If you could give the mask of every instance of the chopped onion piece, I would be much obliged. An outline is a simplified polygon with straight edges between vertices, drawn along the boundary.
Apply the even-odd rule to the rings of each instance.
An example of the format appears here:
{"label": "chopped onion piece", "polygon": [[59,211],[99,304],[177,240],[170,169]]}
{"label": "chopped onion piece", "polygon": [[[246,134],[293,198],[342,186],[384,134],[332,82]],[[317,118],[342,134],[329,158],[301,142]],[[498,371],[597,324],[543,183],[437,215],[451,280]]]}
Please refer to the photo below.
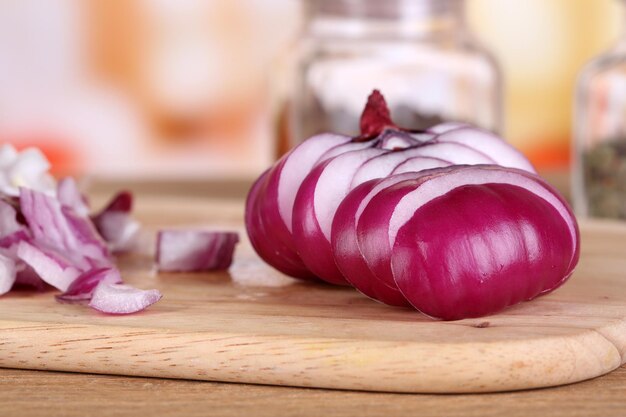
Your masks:
{"label": "chopped onion piece", "polygon": [[33,234],[33,241],[35,245],[55,250],[71,260],[72,264],[81,271],[91,269],[95,266],[105,266],[111,263],[110,256],[106,245],[97,232],[89,218],[80,216],[69,207],[64,207],[57,199],[30,189],[21,188],[20,201],[22,212]]}
{"label": "chopped onion piece", "polygon": [[139,240],[140,224],[135,220],[131,216],[133,198],[131,193],[124,191],[114,196],[110,203],[99,213],[92,217],[93,222],[100,234],[108,243],[113,252],[124,252],[133,250],[137,248]]}
{"label": "chopped onion piece", "polygon": [[20,230],[24,229],[24,226],[18,223],[17,218],[17,213],[14,207],[10,204],[4,200],[0,200],[0,237],[4,238],[5,237],[14,233]]}
{"label": "chopped onion piece", "polygon": [[17,257],[33,269],[39,276],[43,280],[47,283],[62,291],[66,291],[72,283],[80,274],[80,270],[75,267],[70,261],[51,251],[46,251],[31,244],[26,241],[22,241],[18,244],[17,253]]}
{"label": "chopped onion piece", "polygon": [[121,284],[122,281],[119,270],[112,268],[97,268],[88,271],[82,274],[72,282],[67,291],[60,295],[56,296],[57,300],[63,302],[78,302],[90,300],[95,289],[102,281],[109,284]]}
{"label": "chopped onion piece", "polygon": [[28,148],[20,152],[16,151],[14,147],[8,143],[0,147],[0,192],[6,195],[13,196],[17,196],[20,194],[19,187],[25,187],[42,192],[48,195],[54,196],[55,192],[55,182],[53,177],[49,174],[50,164],[42,152],[36,148]]}
{"label": "chopped onion piece", "polygon": [[16,278],[16,266],[14,260],[9,257],[0,254],[0,295],[7,293],[13,286],[15,282]]}
{"label": "chopped onion piece", "polygon": [[16,268],[18,269],[14,286],[23,286],[32,288],[39,291],[43,291],[52,288],[46,282],[42,280],[32,268],[22,262],[18,262],[20,263],[16,263]]}
{"label": "chopped onion piece", "polygon": [[97,285],[93,293],[89,306],[104,313],[113,314],[129,314],[141,311],[160,300],[163,296],[157,289],[146,290],[142,290],[123,284],[114,284],[102,281]]}
{"label": "chopped onion piece", "polygon": [[57,197],[60,203],[64,206],[69,207],[75,211],[79,216],[83,216],[85,217],[89,215],[89,205],[87,199],[79,190],[75,180],[71,177],[67,177],[58,182],[57,193]]}
{"label": "chopped onion piece", "polygon": [[159,271],[183,272],[226,269],[231,265],[235,246],[239,240],[238,234],[234,232],[215,232],[199,230],[167,230],[158,232],[156,261]]}

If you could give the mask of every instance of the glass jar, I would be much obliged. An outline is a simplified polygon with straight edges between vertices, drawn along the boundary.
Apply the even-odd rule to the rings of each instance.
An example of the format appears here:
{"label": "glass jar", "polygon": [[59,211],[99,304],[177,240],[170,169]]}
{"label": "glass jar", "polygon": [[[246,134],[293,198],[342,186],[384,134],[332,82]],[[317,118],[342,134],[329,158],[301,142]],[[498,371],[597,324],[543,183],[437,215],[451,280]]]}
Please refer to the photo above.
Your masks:
{"label": "glass jar", "polygon": [[292,92],[290,128],[285,131],[289,136],[282,144],[291,146],[317,133],[329,131],[353,135],[358,134],[359,117],[367,97],[376,87],[385,95],[397,124],[406,128],[423,129],[444,121],[466,121],[493,131],[502,130],[502,92],[500,71],[494,59],[474,38],[466,25],[463,0],[309,0],[304,39],[300,46],[301,54],[296,76],[296,87]]}
{"label": "glass jar", "polygon": [[615,46],[586,65],[579,77],[575,100],[573,178],[572,190],[574,206],[577,215],[586,217],[626,219],[626,32]]}

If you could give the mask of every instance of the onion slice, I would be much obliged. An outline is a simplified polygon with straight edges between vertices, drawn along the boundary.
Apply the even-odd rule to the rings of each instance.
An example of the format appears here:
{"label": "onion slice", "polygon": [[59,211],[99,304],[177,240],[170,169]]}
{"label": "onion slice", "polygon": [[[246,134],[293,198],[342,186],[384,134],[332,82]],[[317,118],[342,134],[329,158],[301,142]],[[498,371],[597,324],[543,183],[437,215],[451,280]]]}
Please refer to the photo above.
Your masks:
{"label": "onion slice", "polygon": [[501,166],[520,169],[533,173],[535,173],[535,169],[526,157],[512,146],[499,137],[490,132],[473,127],[461,127],[452,130],[448,130],[436,137],[437,143],[454,143],[470,147],[486,155],[490,158],[497,164]]}
{"label": "onion slice", "polygon": [[66,291],[72,283],[81,273],[80,269],[74,266],[73,262],[65,258],[59,254],[49,250],[45,250],[26,241],[22,241],[18,244],[17,251],[17,257],[27,265],[31,267],[43,281],[62,291]]}
{"label": "onion slice", "polygon": [[14,284],[16,279],[16,268],[15,261],[9,257],[5,256],[0,253],[0,296],[10,291]]}
{"label": "onion slice", "polygon": [[229,268],[232,262],[235,246],[240,239],[236,232],[218,232],[199,230],[164,230],[157,233],[157,245],[156,260],[159,271],[178,272],[189,272],[213,270],[224,270]]}
{"label": "onion slice", "polygon": [[87,199],[79,190],[75,180],[71,177],[66,177],[59,181],[57,188],[57,198],[62,205],[69,207],[75,211],[79,216],[88,216],[90,211],[88,201]]}
{"label": "onion slice", "polygon": [[407,191],[401,201],[387,206],[380,200],[378,210],[393,211],[389,226],[389,241],[393,246],[391,258],[392,275],[401,292],[414,307],[430,316],[450,320],[492,314],[504,308],[553,290],[559,286],[571,275],[579,256],[579,234],[573,215],[564,201],[550,186],[538,177],[524,171],[492,166],[478,167],[457,167],[454,172],[417,184],[403,183]]}
{"label": "onion slice", "polygon": [[97,266],[106,266],[111,264],[111,259],[106,245],[97,232],[94,226],[88,217],[80,216],[69,207],[63,206],[57,199],[33,190],[20,188],[20,205],[25,219],[33,235],[33,243],[40,247],[53,250],[63,254],[78,270],[87,270]]}
{"label": "onion slice", "polygon": [[72,303],[86,301],[91,300],[93,292],[100,282],[103,282],[111,284],[121,284],[122,280],[119,271],[115,268],[96,268],[83,273],[75,279],[64,293],[56,296],[56,299],[61,302]]}
{"label": "onion slice", "polygon": [[133,198],[131,193],[127,191],[122,191],[115,195],[106,207],[96,215],[92,216],[92,220],[97,230],[107,243],[113,252],[126,252],[136,249],[139,241],[140,224],[132,218],[131,214],[133,203]]}
{"label": "onion slice", "polygon": [[114,284],[102,281],[96,287],[93,293],[89,306],[101,312],[109,314],[129,314],[141,311],[160,300],[163,296],[157,289],[146,290],[142,290],[123,284]]}

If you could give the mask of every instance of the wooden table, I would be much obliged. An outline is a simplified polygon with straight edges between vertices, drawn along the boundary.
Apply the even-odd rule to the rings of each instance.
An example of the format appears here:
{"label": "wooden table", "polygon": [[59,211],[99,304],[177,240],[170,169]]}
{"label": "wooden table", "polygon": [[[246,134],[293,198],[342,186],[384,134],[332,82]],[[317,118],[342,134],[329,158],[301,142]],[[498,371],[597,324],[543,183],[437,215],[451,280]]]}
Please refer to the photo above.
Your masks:
{"label": "wooden table", "polygon": [[537,390],[492,394],[446,395],[417,395],[357,392],[174,380],[18,370],[0,369],[0,416],[100,416],[143,415],[226,416],[272,416],[283,415],[306,416],[345,416],[358,414],[364,416],[398,415],[467,416],[527,416],[532,415],[549,416],[626,416],[626,366],[607,375],[573,385]]}
{"label": "wooden table", "polygon": [[281,415],[298,416],[364,416],[439,416],[494,417],[558,416],[605,417],[626,415],[626,366],[597,379],[562,387],[498,394],[441,395],[415,395],[354,392],[172,380],[0,369],[0,415],[4,417],[59,416],[152,416],[244,416],[273,417]]}

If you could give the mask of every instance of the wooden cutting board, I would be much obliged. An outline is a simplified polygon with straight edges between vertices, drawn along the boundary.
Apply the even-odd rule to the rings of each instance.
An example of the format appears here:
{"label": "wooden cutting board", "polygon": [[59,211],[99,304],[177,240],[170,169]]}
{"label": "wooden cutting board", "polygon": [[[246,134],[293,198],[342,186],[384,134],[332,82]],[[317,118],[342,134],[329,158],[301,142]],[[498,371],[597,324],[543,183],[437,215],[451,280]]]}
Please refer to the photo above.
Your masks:
{"label": "wooden cutting board", "polygon": [[[244,237],[230,273],[176,274],[155,274],[147,256],[126,257],[120,261],[127,282],[143,288],[160,288],[165,298],[145,312],[129,316],[107,316],[82,306],[57,304],[52,293],[36,294],[20,291],[0,298],[0,367],[148,376],[343,389],[408,392],[479,392],[512,390],[560,385],[592,378],[614,370],[626,361],[626,225],[614,223],[583,223],[583,257],[574,277],[557,292],[490,317],[452,322],[435,322],[414,311],[383,306],[350,289],[300,283],[272,271],[254,255]],[[140,200],[139,215],[150,229],[162,225],[199,225],[241,229],[242,202],[218,203],[149,199]]]}

